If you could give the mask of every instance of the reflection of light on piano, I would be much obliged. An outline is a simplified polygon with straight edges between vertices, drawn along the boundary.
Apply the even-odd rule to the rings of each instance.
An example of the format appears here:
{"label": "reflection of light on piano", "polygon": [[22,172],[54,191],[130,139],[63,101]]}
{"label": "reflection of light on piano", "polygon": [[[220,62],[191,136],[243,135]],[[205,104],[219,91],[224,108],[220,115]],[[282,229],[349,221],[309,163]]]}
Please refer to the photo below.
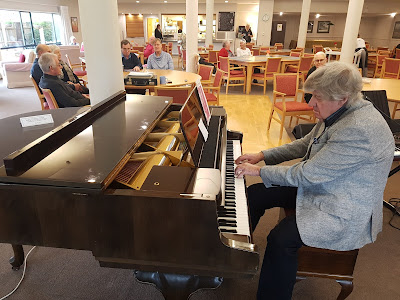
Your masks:
{"label": "reflection of light on piano", "polygon": [[145,120],[143,120],[142,123],[143,125],[140,126],[141,129],[146,130],[148,128],[149,122]]}
{"label": "reflection of light on piano", "polygon": [[168,103],[170,101],[165,101],[165,103]]}
{"label": "reflection of light on piano", "polygon": [[93,175],[89,175],[89,177],[85,180],[89,183],[95,183],[97,181],[98,177]]}
{"label": "reflection of light on piano", "polygon": [[145,130],[145,128],[146,130],[148,126],[146,125],[142,125],[141,128]]}

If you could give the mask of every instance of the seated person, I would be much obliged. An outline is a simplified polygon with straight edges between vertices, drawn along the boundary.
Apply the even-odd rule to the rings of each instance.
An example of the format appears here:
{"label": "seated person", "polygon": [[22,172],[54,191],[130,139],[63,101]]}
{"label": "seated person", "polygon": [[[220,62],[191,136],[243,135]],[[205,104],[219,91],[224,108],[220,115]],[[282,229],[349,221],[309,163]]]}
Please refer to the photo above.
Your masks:
{"label": "seated person", "polygon": [[137,72],[144,68],[143,67],[139,59],[136,54],[130,52],[131,48],[131,43],[127,40],[122,40],[121,43],[121,53],[122,61],[124,68],[128,70],[132,69],[132,70]]}
{"label": "seated person", "polygon": [[154,53],[154,47],[155,37],[153,36],[151,36],[144,50],[144,58],[146,63],[147,61],[149,56]]}
{"label": "seated person", "polygon": [[[247,191],[252,230],[254,230],[267,209],[274,207],[282,207],[296,210],[295,214],[287,216],[270,231],[259,281],[257,299],[291,299],[293,288],[296,281],[298,249],[305,245],[312,247],[342,251],[357,249],[375,241],[382,228],[382,218],[383,194],[393,159],[394,139],[391,131],[379,111],[375,109],[372,103],[363,99],[361,92],[363,85],[360,73],[353,65],[341,62],[331,62],[317,69],[306,81],[304,85],[305,90],[313,93],[309,104],[319,121],[310,133],[303,138],[284,145],[257,153],[241,155],[236,161],[235,175],[241,177],[245,175],[260,176],[263,182],[251,185]],[[290,166],[276,165],[282,162],[300,158],[303,159]],[[263,160],[267,166],[260,167],[257,163]]]}
{"label": "seated person", "polygon": [[49,46],[44,44],[38,44],[36,48],[36,53],[37,57],[34,61],[30,71],[32,76],[36,82],[36,83],[39,87],[39,83],[43,74],[42,70],[39,65],[38,62],[38,61],[42,54],[47,53],[51,53],[51,50]]}
{"label": "seated person", "polygon": [[230,41],[227,41],[227,40],[223,42],[222,47],[224,47],[220,49],[218,56],[227,57],[229,57],[234,56],[234,55],[230,49],[230,45],[231,45]]}
{"label": "seated person", "polygon": [[[307,74],[305,79],[306,79],[318,68],[326,64],[327,62],[326,55],[324,52],[320,51],[320,52],[315,53],[313,61],[314,66],[310,68],[310,69]],[[305,93],[304,96],[304,98],[307,104],[309,102],[312,96],[313,95],[309,93]]]}
{"label": "seated person", "polygon": [[170,70],[174,70],[174,67],[171,55],[170,54],[163,51],[162,50],[162,44],[161,40],[157,38],[154,44],[155,52],[149,56],[147,64],[147,68],[150,69],[159,69]]}
{"label": "seated person", "polygon": [[85,106],[90,104],[90,100],[89,95],[84,95],[72,89],[68,84],[63,81],[58,77],[61,73],[61,66],[58,59],[57,55],[50,53],[43,53],[39,59],[39,65],[43,72],[44,73],[41,79],[39,84],[40,88],[50,89],[52,92],[60,108],[69,107]]}
{"label": "seated person", "polygon": [[71,36],[70,39],[70,45],[72,45],[79,46],[79,44],[74,36]]}
{"label": "seated person", "polygon": [[400,44],[398,44],[398,45],[394,47],[391,53],[390,57],[395,58],[396,58],[396,49],[400,49]]}
{"label": "seated person", "polygon": [[62,61],[61,56],[60,48],[56,45],[50,45],[50,50],[51,48],[52,53],[56,54],[58,58],[62,68],[62,72],[58,77],[65,82],[69,84],[71,88],[75,90],[84,94],[89,94],[89,89],[81,84],[79,79],[77,76],[69,66],[69,65]]}
{"label": "seated person", "polygon": [[240,42],[240,46],[241,47],[237,48],[236,53],[237,57],[246,56],[252,56],[251,52],[249,48],[246,48],[246,42],[245,40],[241,40]]}

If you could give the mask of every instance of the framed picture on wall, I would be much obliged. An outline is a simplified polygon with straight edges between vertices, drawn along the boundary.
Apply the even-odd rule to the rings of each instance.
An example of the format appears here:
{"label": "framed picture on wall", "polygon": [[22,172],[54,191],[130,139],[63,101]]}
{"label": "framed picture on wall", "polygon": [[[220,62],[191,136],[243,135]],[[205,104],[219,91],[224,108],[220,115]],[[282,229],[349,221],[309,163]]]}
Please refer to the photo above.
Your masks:
{"label": "framed picture on wall", "polygon": [[71,17],[71,22],[72,32],[78,32],[78,18],[76,17]]}
{"label": "framed picture on wall", "polygon": [[400,39],[400,21],[396,21],[394,26],[392,38],[399,39]]}
{"label": "framed picture on wall", "polygon": [[313,31],[314,21],[309,21],[308,24],[307,33],[312,33]]}
{"label": "framed picture on wall", "polygon": [[329,33],[330,27],[331,22],[329,21],[318,21],[317,33]]}

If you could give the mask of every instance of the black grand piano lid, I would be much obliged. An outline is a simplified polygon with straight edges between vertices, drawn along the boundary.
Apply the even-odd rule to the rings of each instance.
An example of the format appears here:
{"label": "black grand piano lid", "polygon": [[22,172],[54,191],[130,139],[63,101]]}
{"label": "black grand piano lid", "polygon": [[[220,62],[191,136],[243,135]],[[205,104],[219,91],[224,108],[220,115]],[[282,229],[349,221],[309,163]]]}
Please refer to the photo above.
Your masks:
{"label": "black grand piano lid", "polygon": [[162,97],[131,95],[126,95],[126,100],[119,103],[109,111],[97,119],[90,125],[25,172],[17,176],[8,176],[3,165],[0,169],[0,182],[36,184],[42,185],[74,187],[101,189],[105,188],[105,181],[127,153],[140,145],[139,141],[143,139],[151,130],[155,126],[154,122],[162,115],[171,103],[170,98]]}

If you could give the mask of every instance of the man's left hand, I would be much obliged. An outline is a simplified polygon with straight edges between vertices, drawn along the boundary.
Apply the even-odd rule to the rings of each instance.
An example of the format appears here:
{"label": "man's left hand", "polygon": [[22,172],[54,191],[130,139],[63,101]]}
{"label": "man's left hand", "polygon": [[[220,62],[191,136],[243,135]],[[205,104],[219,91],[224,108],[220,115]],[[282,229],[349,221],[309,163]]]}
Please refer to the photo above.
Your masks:
{"label": "man's left hand", "polygon": [[133,71],[138,72],[140,71],[140,67],[139,66],[135,66],[133,69]]}
{"label": "man's left hand", "polygon": [[260,169],[262,168],[257,165],[255,165],[248,163],[243,163],[239,165],[238,164],[235,170],[235,176],[239,178],[241,178],[245,175],[258,176],[260,175]]}

